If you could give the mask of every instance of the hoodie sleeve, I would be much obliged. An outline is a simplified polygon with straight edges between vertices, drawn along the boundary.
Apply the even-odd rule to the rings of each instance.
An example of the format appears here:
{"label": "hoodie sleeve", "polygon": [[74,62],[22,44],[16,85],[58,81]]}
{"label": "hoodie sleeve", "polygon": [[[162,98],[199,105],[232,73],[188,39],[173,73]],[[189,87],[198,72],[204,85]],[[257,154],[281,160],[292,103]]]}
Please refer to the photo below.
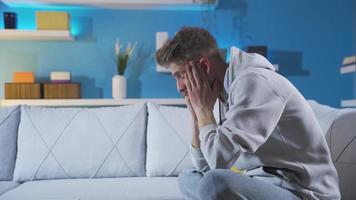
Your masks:
{"label": "hoodie sleeve", "polygon": [[193,164],[193,165],[197,171],[205,172],[209,171],[210,168],[209,167],[203,154],[202,153],[200,148],[195,148],[191,146],[190,149],[190,153]]}
{"label": "hoodie sleeve", "polygon": [[229,92],[229,101],[230,107],[226,115],[226,121],[220,126],[211,124],[201,128],[199,137],[201,142],[201,150],[208,164],[211,169],[222,168],[229,168],[233,165],[240,155],[241,151],[254,152],[262,145],[264,144],[278,123],[285,107],[285,100],[278,94],[278,90],[272,85],[271,81],[261,75],[253,73],[248,73],[234,82]]}

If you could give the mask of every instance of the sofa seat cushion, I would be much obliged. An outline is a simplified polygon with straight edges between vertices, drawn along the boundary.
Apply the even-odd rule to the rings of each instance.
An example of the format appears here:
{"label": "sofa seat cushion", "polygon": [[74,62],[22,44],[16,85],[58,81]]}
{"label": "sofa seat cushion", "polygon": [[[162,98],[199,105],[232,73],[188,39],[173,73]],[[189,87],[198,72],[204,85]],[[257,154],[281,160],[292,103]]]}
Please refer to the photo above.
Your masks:
{"label": "sofa seat cushion", "polygon": [[20,185],[20,183],[9,181],[0,181],[0,196],[5,193],[15,188]]}
{"label": "sofa seat cushion", "polygon": [[23,183],[22,185],[0,197],[0,200],[20,200],[27,199],[27,197],[38,200],[51,199],[62,200],[66,199],[95,200],[123,199],[127,200],[136,199],[134,200],[143,199],[147,200],[152,199],[153,200],[168,199],[173,200],[180,199],[184,199],[179,189],[177,177],[156,177],[152,178],[144,177],[128,177],[126,178],[117,178],[95,179],[70,179],[46,180],[27,182]]}
{"label": "sofa seat cushion", "polygon": [[37,180],[83,178],[109,178],[135,176],[145,176],[145,170],[144,166],[145,160],[145,138],[147,110],[145,104],[138,104],[129,106],[115,107],[89,108],[53,108],[22,106],[21,113],[21,121],[19,126],[18,139],[18,148],[15,168],[14,173],[14,181],[21,182],[33,180]]}

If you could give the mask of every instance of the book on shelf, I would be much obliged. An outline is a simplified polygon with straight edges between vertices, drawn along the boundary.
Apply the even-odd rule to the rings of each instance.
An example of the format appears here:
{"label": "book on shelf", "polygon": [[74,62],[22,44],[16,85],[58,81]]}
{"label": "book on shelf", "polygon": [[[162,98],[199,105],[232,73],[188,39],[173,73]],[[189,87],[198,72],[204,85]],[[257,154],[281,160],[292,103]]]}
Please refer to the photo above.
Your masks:
{"label": "book on shelf", "polygon": [[344,57],[343,62],[343,66],[346,65],[355,64],[356,62],[356,56],[347,56],[349,57]]}
{"label": "book on shelf", "polygon": [[70,83],[71,81],[71,76],[70,72],[51,72],[50,75],[50,79],[52,83]]}
{"label": "book on shelf", "polygon": [[356,64],[352,64],[350,65],[342,66],[340,70],[340,73],[343,74],[349,73],[356,72]]}
{"label": "book on shelf", "polygon": [[356,56],[348,56],[350,57],[345,57],[343,60],[342,67],[340,69],[340,73],[343,74],[349,73],[356,72]]}

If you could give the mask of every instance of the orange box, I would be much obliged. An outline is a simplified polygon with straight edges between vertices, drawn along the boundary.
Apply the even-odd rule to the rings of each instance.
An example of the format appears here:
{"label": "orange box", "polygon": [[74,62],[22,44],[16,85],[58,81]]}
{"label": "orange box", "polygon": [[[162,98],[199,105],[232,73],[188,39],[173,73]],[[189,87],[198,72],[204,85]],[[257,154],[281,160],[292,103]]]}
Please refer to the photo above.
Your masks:
{"label": "orange box", "polygon": [[35,81],[34,73],[32,72],[14,72],[13,75],[13,82],[16,83],[34,83]]}

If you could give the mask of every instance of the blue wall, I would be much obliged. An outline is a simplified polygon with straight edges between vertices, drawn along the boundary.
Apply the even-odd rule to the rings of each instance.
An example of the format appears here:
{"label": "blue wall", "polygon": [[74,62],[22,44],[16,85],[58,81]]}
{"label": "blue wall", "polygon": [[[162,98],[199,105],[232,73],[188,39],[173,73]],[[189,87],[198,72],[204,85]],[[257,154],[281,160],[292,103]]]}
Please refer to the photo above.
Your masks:
{"label": "blue wall", "polygon": [[[353,80],[355,75],[340,75],[339,68],[344,56],[352,55],[355,51],[355,13],[354,0],[316,0],[312,1],[304,0],[296,1],[274,0],[221,0],[218,8],[212,13],[200,11],[186,10],[182,11],[166,10],[104,10],[66,7],[57,9],[69,12],[72,19],[72,33],[78,38],[74,41],[68,42],[36,41],[0,41],[0,85],[11,80],[13,71],[28,70],[35,72],[39,80],[47,80],[51,71],[67,70],[71,72],[75,80],[82,83],[84,98],[111,98],[111,78],[116,72],[113,57],[113,47],[117,36],[123,42],[138,41],[138,49],[130,63],[129,69],[126,74],[129,80],[128,84],[128,96],[132,98],[147,98],[180,97],[175,88],[175,80],[168,74],[162,74],[155,71],[154,53],[155,49],[155,33],[159,31],[167,31],[172,36],[181,26],[188,25],[206,27],[215,35],[221,47],[226,48],[233,45],[243,48],[249,45],[267,45],[269,49],[268,56],[273,63],[278,63],[282,74],[288,78],[305,96],[333,106],[340,106],[340,99],[348,99],[356,97],[356,93]],[[48,8],[10,8],[0,2],[0,11],[15,11],[18,15],[18,29],[35,29],[35,20],[34,11],[39,10],[48,10]],[[0,99],[3,98],[3,87],[0,87]],[[1,19],[0,28],[4,27]]]}

